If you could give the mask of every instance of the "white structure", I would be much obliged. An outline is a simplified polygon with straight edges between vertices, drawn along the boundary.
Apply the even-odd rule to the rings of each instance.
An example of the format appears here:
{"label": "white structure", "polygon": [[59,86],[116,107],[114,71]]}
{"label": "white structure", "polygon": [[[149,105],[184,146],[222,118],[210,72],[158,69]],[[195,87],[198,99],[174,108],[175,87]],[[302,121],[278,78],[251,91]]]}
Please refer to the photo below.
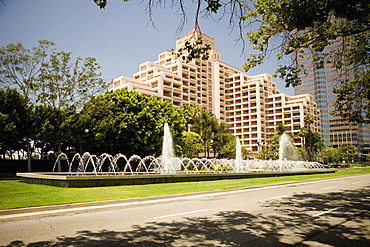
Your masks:
{"label": "white structure", "polygon": [[273,134],[278,123],[282,123],[295,135],[295,143],[296,147],[302,147],[302,140],[298,136],[299,128],[304,126],[304,116],[313,115],[315,122],[311,127],[313,131],[319,131],[320,122],[319,117],[319,112],[311,95],[290,96],[279,92],[269,73],[253,76],[246,75],[243,71],[221,62],[221,53],[216,50],[216,41],[197,30],[194,30],[176,41],[176,49],[181,48],[185,41],[202,38],[204,43],[209,44],[212,48],[209,52],[209,60],[195,59],[188,63],[170,51],[166,51],[159,53],[157,62],[146,62],[140,65],[140,71],[134,74],[133,78],[122,76],[113,80],[113,90],[120,89],[135,90],[143,94],[172,102],[176,106],[180,106],[185,103],[198,104],[211,111],[222,121],[230,124],[234,135],[239,138],[241,144],[255,154],[259,151],[258,144],[266,143]]}

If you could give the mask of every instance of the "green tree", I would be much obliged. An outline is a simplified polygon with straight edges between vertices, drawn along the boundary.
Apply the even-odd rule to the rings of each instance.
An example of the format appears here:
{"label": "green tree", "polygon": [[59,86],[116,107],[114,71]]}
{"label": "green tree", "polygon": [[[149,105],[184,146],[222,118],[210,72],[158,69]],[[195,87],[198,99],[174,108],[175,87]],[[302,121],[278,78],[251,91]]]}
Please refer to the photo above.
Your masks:
{"label": "green tree", "polygon": [[100,69],[100,67],[95,58],[90,57],[83,59],[78,57],[75,62],[71,63],[71,53],[63,52],[55,52],[50,55],[50,59],[46,62],[45,62],[38,79],[40,83],[40,89],[38,95],[38,101],[58,108],[65,109],[72,107],[80,108],[94,96],[105,91],[109,85],[101,77],[101,73],[96,72]]}
{"label": "green tree", "polygon": [[204,152],[207,158],[209,157],[209,153],[211,146],[211,144],[216,133],[217,133],[217,129],[219,124],[217,119],[212,112],[209,111],[205,109],[203,109],[198,116],[197,114],[193,119],[194,123],[193,123],[192,127],[195,131],[197,133],[200,135],[203,141],[204,148]]}
{"label": "green tree", "polygon": [[209,157],[210,150],[212,146],[214,156],[217,156],[222,147],[233,138],[230,133],[230,124],[220,122],[211,111],[206,110],[205,108],[197,104],[185,104],[180,107],[181,113],[185,120],[185,126],[188,131],[192,130],[201,136],[203,141],[205,156]]}
{"label": "green tree", "polygon": [[305,160],[307,156],[307,151],[303,148],[297,148],[297,150],[300,160]]}
{"label": "green tree", "polygon": [[370,162],[370,156],[367,156],[366,158],[366,162]]}
{"label": "green tree", "polygon": [[320,162],[327,164],[329,164],[338,163],[340,160],[340,153],[338,149],[330,147],[327,147],[323,149],[318,156]]}
{"label": "green tree", "polygon": [[39,47],[33,47],[32,50],[26,49],[21,42],[11,43],[6,46],[2,46],[0,49],[0,82],[7,86],[12,88],[17,87],[28,103],[35,102],[35,92],[39,89],[38,76],[46,61],[49,53],[56,44],[47,40],[39,40]]}
{"label": "green tree", "polygon": [[315,142],[314,138],[315,136],[311,129],[311,124],[315,123],[313,117],[309,115],[304,118],[305,127],[301,127],[300,131],[298,135],[303,139],[304,146],[303,147],[307,155],[306,154],[306,159],[310,161],[312,161],[313,157],[313,153],[314,143]]}
{"label": "green tree", "polygon": [[185,104],[180,107],[181,113],[185,120],[185,124],[187,131],[191,130],[195,132],[200,135],[203,141],[205,155],[209,158],[211,148],[213,149],[213,153],[214,157],[222,157],[221,150],[235,137],[230,134],[231,130],[229,124],[220,122],[211,111],[207,110],[203,107],[199,105],[195,104]]}
{"label": "green tree", "polygon": [[[62,145],[68,138],[67,133],[64,128],[65,122],[68,112],[59,108],[48,105],[41,104],[34,107],[33,111],[31,113],[31,136],[34,143],[34,147],[40,149],[43,155],[50,151],[54,151],[54,159],[62,152]],[[61,164],[62,163],[58,162],[58,171],[61,171]]]}
{"label": "green tree", "polygon": [[354,74],[355,79],[350,81],[349,80],[342,84],[341,87],[336,88],[332,91],[337,95],[337,100],[335,104],[335,107],[343,119],[347,119],[348,121],[357,123],[362,124],[369,124],[370,122],[370,85],[370,73],[369,69],[364,71],[359,71]]}
{"label": "green tree", "polygon": [[168,101],[162,101],[152,97],[148,97],[136,92],[124,90],[114,90],[98,96],[94,98],[88,103],[85,106],[81,112],[81,115],[85,115],[83,119],[88,119],[89,127],[88,138],[94,138],[90,143],[92,150],[98,153],[108,152],[109,153],[122,153],[129,156],[135,154],[141,156],[153,155],[158,156],[161,154],[164,123],[167,122],[171,128],[175,143],[178,143],[183,129],[183,119],[177,109]]}
{"label": "green tree", "polygon": [[269,144],[265,147],[266,151],[266,159],[269,160],[277,160],[279,157],[279,144],[281,135],[277,134],[273,135],[268,143]]}
{"label": "green tree", "polygon": [[301,129],[298,135],[302,138],[304,139],[304,148],[306,155],[306,159],[310,161],[316,160],[316,156],[324,146],[321,139],[321,134],[317,132],[312,132],[311,128],[311,124],[313,124],[314,120],[312,116],[308,115],[309,116],[306,116],[304,120],[305,124],[305,127],[301,127]]}
{"label": "green tree", "polygon": [[[21,42],[13,43],[0,47],[0,82],[4,84],[5,86],[18,89],[29,105],[35,100],[35,92],[39,87],[37,77],[47,56],[49,51],[53,49],[54,43],[46,40],[39,40],[39,47],[33,47],[32,50],[26,49]],[[29,120],[26,118],[26,129],[27,133],[26,137],[27,151],[28,157],[27,170],[31,172],[31,146],[28,131],[29,133]]]}
{"label": "green tree", "polygon": [[223,145],[219,152],[219,156],[220,158],[224,158],[235,159],[236,157],[236,139],[233,135],[233,138],[227,142],[225,143],[227,144]]}
{"label": "green tree", "polygon": [[[275,133],[267,143],[260,147],[260,152],[258,156],[259,159],[272,160],[277,160],[279,157],[279,149],[280,137],[286,132],[286,128],[283,123],[278,123],[278,124],[275,129]],[[293,138],[291,133],[287,132],[290,137]]]}
{"label": "green tree", "polygon": [[94,142],[94,139],[89,135],[90,129],[88,129],[92,127],[91,122],[91,116],[87,114],[80,112],[75,112],[67,115],[62,127],[66,137],[67,137],[65,141],[63,146],[68,148],[68,150],[63,150],[63,152],[68,153],[78,153],[82,154],[86,152],[94,151],[92,143]]}
{"label": "green tree", "polygon": [[54,153],[58,155],[61,151],[61,145],[64,141],[66,137],[65,136],[62,127],[64,123],[66,116],[65,112],[59,108],[51,107],[53,106],[41,104],[34,107],[34,108],[31,114],[31,120],[32,138],[34,141],[34,146],[41,149],[43,153],[50,151],[54,151]]}
{"label": "green tree", "polygon": [[344,143],[340,145],[338,149],[343,160],[348,163],[349,162],[353,159],[354,155],[356,155],[357,151],[357,148],[350,143]]}
{"label": "green tree", "polygon": [[[17,88],[27,102],[29,106],[33,105],[37,102],[50,106],[52,110],[59,108],[64,111],[68,109],[73,112],[75,108],[80,107],[94,95],[103,91],[108,87],[104,80],[100,78],[101,74],[96,72],[101,68],[94,58],[87,58],[83,60],[79,58],[72,64],[70,64],[71,53],[59,52],[55,52],[55,43],[45,40],[40,40],[38,46],[34,47],[30,50],[25,48],[21,42],[13,44],[9,44],[0,48],[0,82],[6,86],[12,88]],[[25,119],[26,141],[27,145],[28,161],[27,169],[31,172],[31,149],[30,138],[31,132],[30,119]],[[39,106],[35,108],[39,111]],[[55,129],[60,128],[55,125]],[[48,128],[54,127],[50,126]]]}
{"label": "green tree", "polygon": [[314,132],[313,135],[313,142],[312,140],[313,146],[313,151],[314,157],[316,160],[316,156],[320,153],[323,148],[325,148],[325,146],[322,141],[321,134],[318,132]]}
{"label": "green tree", "polygon": [[[341,86],[334,91],[338,96],[336,107],[342,117],[350,121],[361,123],[370,123],[370,108],[368,95],[370,90],[369,81],[369,58],[370,6],[367,0],[350,1],[342,0],[337,1],[317,0],[302,0],[260,0],[253,2],[253,8],[245,8],[246,12],[241,16],[253,28],[248,34],[249,40],[256,52],[248,57],[244,67],[246,71],[255,66],[262,63],[265,58],[275,52],[280,65],[275,74],[285,80],[287,86],[296,86],[300,84],[299,73],[306,73],[298,65],[298,59],[303,49],[311,49],[316,55],[314,66],[319,69],[325,66],[334,66],[341,70],[343,74],[355,71],[355,80],[342,82]],[[333,41],[337,41],[344,49],[340,49],[336,52],[324,49]],[[259,23],[258,26],[251,23]]]}
{"label": "green tree", "polygon": [[181,145],[182,151],[182,155],[190,158],[195,156],[199,154],[203,149],[203,142],[201,137],[197,134],[193,132],[185,132],[183,133],[182,134]]}
{"label": "green tree", "polygon": [[[232,137],[234,137],[224,145],[223,144],[222,149],[220,149],[219,157],[222,158],[231,159],[235,159],[236,157],[236,139],[233,135]],[[249,150],[244,147],[242,147],[242,159],[245,160],[249,159]]]}
{"label": "green tree", "polygon": [[228,133],[218,133],[214,136],[212,146],[215,153],[215,156],[219,158],[224,158],[225,153],[229,153],[228,152],[224,150],[229,149],[230,149],[229,144],[231,142],[235,144],[235,138],[232,134]]}
{"label": "green tree", "polygon": [[205,109],[201,106],[197,104],[191,104],[185,103],[179,108],[181,113],[185,121],[186,130],[189,132],[191,129],[191,127],[194,123],[195,118],[200,116],[202,111]]}
{"label": "green tree", "polygon": [[231,133],[230,124],[218,121],[218,123],[216,127],[216,131],[212,140],[212,142],[211,142],[214,154],[214,157],[217,157],[220,152],[228,143],[228,142],[232,141],[233,138],[235,138]]}
{"label": "green tree", "polygon": [[284,125],[283,123],[278,123],[277,128],[276,126],[275,133],[278,135],[282,135],[287,129]]}
{"label": "green tree", "polygon": [[16,89],[8,89],[6,90],[0,90],[0,152],[5,155],[6,152],[11,152],[16,150],[25,149],[25,142],[27,134],[27,130],[26,125],[29,113],[29,108],[25,99]]}

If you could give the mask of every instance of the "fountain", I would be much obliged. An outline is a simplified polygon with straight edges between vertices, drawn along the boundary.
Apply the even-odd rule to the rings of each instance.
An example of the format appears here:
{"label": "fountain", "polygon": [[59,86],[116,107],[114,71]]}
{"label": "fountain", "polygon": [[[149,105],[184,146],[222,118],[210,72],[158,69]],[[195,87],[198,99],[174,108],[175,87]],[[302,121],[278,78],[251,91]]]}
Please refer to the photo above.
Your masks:
{"label": "fountain", "polygon": [[235,167],[235,172],[238,173],[241,171],[242,167],[242,150],[239,138],[237,136],[236,141],[236,150]]}
{"label": "fountain", "polygon": [[180,167],[177,159],[175,159],[175,155],[172,136],[168,123],[165,123],[164,126],[163,146],[162,147],[162,161],[161,159],[162,174],[173,174],[180,170],[181,169]]}
{"label": "fountain", "polygon": [[279,160],[282,161],[286,160],[291,161],[297,161],[299,160],[299,156],[296,150],[296,148],[288,134],[284,132],[280,138],[279,145]]}
{"label": "fountain", "polygon": [[281,136],[279,142],[279,170],[282,171],[288,171],[286,170],[295,171],[304,170],[305,168],[304,163],[306,162],[301,161],[298,153],[294,144],[291,139],[291,138],[288,134],[284,132]]}
{"label": "fountain", "polygon": [[[70,163],[66,154],[60,154],[57,159],[51,173],[18,173],[17,176],[21,177],[21,181],[29,183],[35,183],[66,187],[81,187],[114,185],[160,183],[209,180],[230,179],[234,179],[258,177],[290,175],[332,172],[325,170],[321,163],[313,162],[298,161],[294,154],[295,148],[290,139],[286,134],[282,135],[280,142],[279,153],[279,160],[242,160],[242,150],[240,142],[238,138],[236,140],[236,155],[235,159],[178,158],[174,154],[173,142],[168,122],[164,126],[163,144],[162,156],[156,157],[149,156],[142,158],[138,155],[134,155],[129,158],[122,154],[117,154],[114,156],[105,153],[98,156],[87,152],[81,155],[75,153]],[[65,158],[68,164],[68,172],[54,172],[55,168],[62,157]]]}

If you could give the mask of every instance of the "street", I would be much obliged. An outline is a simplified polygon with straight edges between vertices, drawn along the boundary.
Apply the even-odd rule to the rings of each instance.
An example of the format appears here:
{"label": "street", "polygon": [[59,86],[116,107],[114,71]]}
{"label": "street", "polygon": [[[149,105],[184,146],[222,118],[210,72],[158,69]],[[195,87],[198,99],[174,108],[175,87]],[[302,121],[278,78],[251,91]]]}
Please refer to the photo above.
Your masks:
{"label": "street", "polygon": [[0,246],[7,246],[370,246],[370,174],[320,180],[246,188],[158,197],[95,203],[90,203],[57,207],[41,207],[36,210],[11,210],[0,215]]}

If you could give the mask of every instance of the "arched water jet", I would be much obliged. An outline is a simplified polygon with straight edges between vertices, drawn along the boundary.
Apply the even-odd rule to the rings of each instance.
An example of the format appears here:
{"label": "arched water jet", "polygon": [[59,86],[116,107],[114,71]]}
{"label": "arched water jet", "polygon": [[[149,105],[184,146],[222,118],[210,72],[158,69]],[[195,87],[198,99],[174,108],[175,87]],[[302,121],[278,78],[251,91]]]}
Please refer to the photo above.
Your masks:
{"label": "arched water jet", "polygon": [[55,169],[57,165],[60,161],[62,157],[65,157],[67,161],[68,165],[69,164],[68,157],[66,154],[62,153],[60,153],[57,158],[54,165],[52,172],[54,173]]}
{"label": "arched water jet", "polygon": [[[68,165],[69,169],[68,167],[68,172],[70,172],[70,174],[73,170],[72,168],[74,167],[72,167],[74,163],[74,162],[76,159],[80,160],[81,158],[80,154],[78,153],[76,153],[73,157],[71,161]],[[78,163],[75,170],[77,171],[78,167]]]}
{"label": "arched water jet", "polygon": [[[280,160],[242,160],[241,166],[236,166],[237,163],[235,159],[222,159],[176,158],[171,158],[168,163],[163,162],[163,157],[156,157],[149,156],[142,158],[138,155],[134,155],[128,158],[122,154],[118,154],[113,157],[107,154],[98,156],[85,153],[81,156],[80,154],[74,154],[72,161],[70,163],[66,154],[62,153],[59,158],[64,157],[68,163],[69,173],[72,173],[72,165],[75,160],[79,159],[77,173],[85,173],[91,165],[91,172],[97,174],[103,172],[102,167],[103,164],[108,165],[110,174],[133,175],[138,173],[153,174],[179,174],[184,173],[188,174],[195,173],[226,173],[237,172],[241,173],[252,172],[274,172],[297,171],[320,169],[325,168],[319,163],[315,162]],[[167,169],[162,166],[167,164]]]}
{"label": "arched water jet", "polygon": [[63,156],[67,159],[70,174],[72,171],[72,165],[76,158],[80,160],[77,169],[78,172],[86,172],[90,164],[94,174],[103,173],[103,167],[104,163],[108,163],[108,173],[125,175],[128,174],[134,175],[139,173],[152,174],[159,174],[194,173],[228,173],[233,172],[237,173],[256,172],[270,172],[299,171],[313,169],[324,169],[321,164],[313,162],[296,161],[298,156],[294,145],[287,134],[283,134],[279,143],[279,160],[275,161],[259,160],[242,160],[242,151],[241,144],[238,138],[236,140],[236,155],[235,159],[222,159],[176,158],[174,154],[173,141],[168,122],[164,126],[164,131],[162,152],[162,156],[157,158],[150,156],[142,158],[138,155],[134,155],[128,158],[122,154],[118,154],[114,156],[105,153],[99,156],[93,155],[87,152],[82,155],[78,154],[74,155],[71,163],[69,163],[67,155],[63,153],[59,155],[53,169],[53,174],[57,163]]}
{"label": "arched water jet", "polygon": [[104,161],[108,160],[109,161],[108,166],[108,172],[112,172],[115,173],[115,169],[114,165],[112,161],[113,161],[113,156],[106,153],[104,153],[100,155],[96,162],[96,166],[97,172],[103,172],[104,165],[106,162]]}
{"label": "arched water jet", "polygon": [[96,161],[99,160],[96,155],[91,155],[90,153],[86,152],[82,155],[82,156],[79,163],[78,170],[80,172],[86,172],[88,168],[88,167],[90,163],[93,169],[92,172],[95,173],[97,172],[96,165]]}

